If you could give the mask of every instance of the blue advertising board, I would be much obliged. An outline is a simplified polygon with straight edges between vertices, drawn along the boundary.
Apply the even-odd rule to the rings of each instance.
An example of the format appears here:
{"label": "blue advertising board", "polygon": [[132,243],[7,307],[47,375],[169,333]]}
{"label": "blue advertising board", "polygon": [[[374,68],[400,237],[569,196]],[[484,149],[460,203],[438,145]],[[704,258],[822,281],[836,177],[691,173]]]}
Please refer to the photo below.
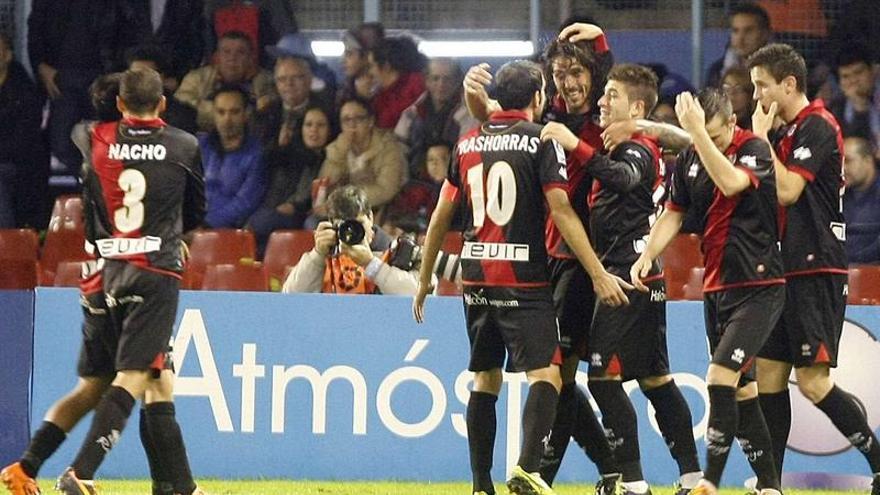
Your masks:
{"label": "blue advertising board", "polygon": [[[183,292],[177,318],[175,352],[179,375],[176,385],[177,410],[195,474],[202,477],[342,479],[464,480],[470,478],[464,416],[471,376],[466,370],[468,348],[459,298],[429,298],[426,324],[416,326],[410,315],[409,297],[298,295],[255,293]],[[36,299],[32,422],[37,425],[48,406],[74,384],[80,316],[75,289],[39,289]],[[693,411],[695,435],[702,455],[707,399],[703,377],[708,363],[700,302],[669,303],[668,320],[670,354],[675,377]],[[865,471],[864,461],[824,419],[793,390],[795,417],[786,469],[858,474]],[[850,307],[844,341],[845,363],[835,371],[835,379],[864,402],[875,430],[880,423],[880,391],[872,382],[880,373],[880,346],[870,334],[880,331],[880,308]],[[514,464],[520,441],[520,414],[528,388],[522,374],[506,375],[499,403],[494,476],[500,480]],[[639,416],[640,439],[646,477],[652,482],[670,484],[678,472],[658,432],[650,406],[633,382],[627,386]],[[147,477],[147,468],[134,419],[99,473],[103,477]],[[596,471],[579,450],[572,447],[563,464],[558,480],[593,482]],[[88,426],[80,424],[43,472],[59,474],[72,458]],[[739,484],[752,474],[741,454],[731,454],[725,484]]]}
{"label": "blue advertising board", "polygon": [[27,445],[29,434],[29,423],[30,375],[32,364],[34,295],[32,291],[0,290],[0,308],[3,308],[3,314],[0,318],[0,358],[0,378],[0,443],[0,466],[4,466],[13,460]]}

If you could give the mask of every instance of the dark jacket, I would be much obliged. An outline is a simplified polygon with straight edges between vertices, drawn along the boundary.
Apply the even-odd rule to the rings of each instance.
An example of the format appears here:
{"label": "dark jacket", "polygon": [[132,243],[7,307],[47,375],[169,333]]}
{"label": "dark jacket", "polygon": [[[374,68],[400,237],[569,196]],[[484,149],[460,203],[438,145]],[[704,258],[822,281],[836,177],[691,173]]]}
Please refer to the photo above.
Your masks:
{"label": "dark jacket", "polygon": [[261,203],[265,194],[267,183],[266,173],[258,140],[253,136],[247,136],[240,148],[231,152],[224,152],[216,132],[199,137],[204,172],[207,207],[205,222],[210,228],[240,228]]}
{"label": "dark jacket", "polygon": [[22,166],[29,161],[33,150],[40,145],[40,128],[42,116],[42,99],[35,85],[19,62],[14,62],[9,66],[7,79],[0,87],[0,162],[10,162]]}
{"label": "dark jacket", "polygon": [[113,70],[116,38],[115,0],[34,0],[28,20],[28,52],[32,68],[35,74],[40,63],[45,63],[54,67],[63,73],[65,69],[99,74]]}

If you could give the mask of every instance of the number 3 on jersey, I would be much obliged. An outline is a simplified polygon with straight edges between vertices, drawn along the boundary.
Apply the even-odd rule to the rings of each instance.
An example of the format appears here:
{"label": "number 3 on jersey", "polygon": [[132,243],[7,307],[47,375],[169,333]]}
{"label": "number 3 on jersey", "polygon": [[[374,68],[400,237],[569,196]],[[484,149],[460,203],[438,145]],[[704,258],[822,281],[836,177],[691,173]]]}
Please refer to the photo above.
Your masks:
{"label": "number 3 on jersey", "polygon": [[139,171],[135,169],[125,169],[120,175],[117,182],[124,195],[123,200],[123,206],[114,211],[114,222],[117,229],[123,233],[128,233],[140,229],[144,220],[144,205],[142,202],[146,192],[146,180],[143,174]]}
{"label": "number 3 on jersey", "polygon": [[[486,187],[484,187],[484,163],[479,163],[467,171],[467,181],[469,186],[473,213],[473,226],[479,228],[483,226],[487,213],[491,222],[500,227],[505,225],[511,220],[516,204],[516,182],[513,170],[509,163],[502,161],[497,161],[490,166],[486,181]],[[484,195],[488,195],[488,203]]]}

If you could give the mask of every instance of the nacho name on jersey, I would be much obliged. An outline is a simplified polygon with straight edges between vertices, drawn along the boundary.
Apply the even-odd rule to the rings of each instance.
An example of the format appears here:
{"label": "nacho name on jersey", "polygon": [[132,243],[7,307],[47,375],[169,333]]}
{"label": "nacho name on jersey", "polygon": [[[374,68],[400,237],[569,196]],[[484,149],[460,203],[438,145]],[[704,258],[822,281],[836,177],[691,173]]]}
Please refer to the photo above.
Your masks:
{"label": "nacho name on jersey", "polygon": [[108,158],[114,160],[164,160],[167,154],[167,150],[165,146],[161,144],[137,144],[115,143],[109,145],[108,154]]}
{"label": "nacho name on jersey", "polygon": [[537,153],[540,146],[540,138],[538,137],[511,133],[513,134],[489,135],[483,135],[475,136],[459,142],[457,151],[459,155],[473,152],[504,151],[516,151],[527,152],[532,154]]}

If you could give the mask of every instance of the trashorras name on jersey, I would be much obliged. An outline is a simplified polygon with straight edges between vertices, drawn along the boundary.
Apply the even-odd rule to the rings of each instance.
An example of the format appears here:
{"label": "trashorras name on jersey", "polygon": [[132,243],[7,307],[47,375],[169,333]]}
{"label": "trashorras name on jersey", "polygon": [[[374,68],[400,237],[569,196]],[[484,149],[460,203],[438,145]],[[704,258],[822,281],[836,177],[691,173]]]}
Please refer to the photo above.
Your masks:
{"label": "trashorras name on jersey", "polygon": [[472,152],[505,151],[520,151],[534,154],[538,151],[540,144],[540,138],[531,136],[516,134],[501,134],[499,135],[483,135],[472,137],[466,140],[461,141],[458,145],[458,154],[460,155]]}
{"label": "trashorras name on jersey", "polygon": [[512,261],[516,261],[529,262],[529,246],[526,244],[502,243],[494,243],[472,242],[468,241],[463,244],[463,248],[461,256],[462,259],[485,260]]}
{"label": "trashorras name on jersey", "polygon": [[463,295],[465,304],[469,306],[481,306],[504,307],[519,307],[519,300],[493,299],[487,298],[483,293],[481,289],[475,292],[465,292]]}
{"label": "trashorras name on jersey", "polygon": [[167,155],[167,150],[165,146],[161,144],[137,144],[115,143],[109,145],[108,154],[108,158],[115,160],[164,160]]}

